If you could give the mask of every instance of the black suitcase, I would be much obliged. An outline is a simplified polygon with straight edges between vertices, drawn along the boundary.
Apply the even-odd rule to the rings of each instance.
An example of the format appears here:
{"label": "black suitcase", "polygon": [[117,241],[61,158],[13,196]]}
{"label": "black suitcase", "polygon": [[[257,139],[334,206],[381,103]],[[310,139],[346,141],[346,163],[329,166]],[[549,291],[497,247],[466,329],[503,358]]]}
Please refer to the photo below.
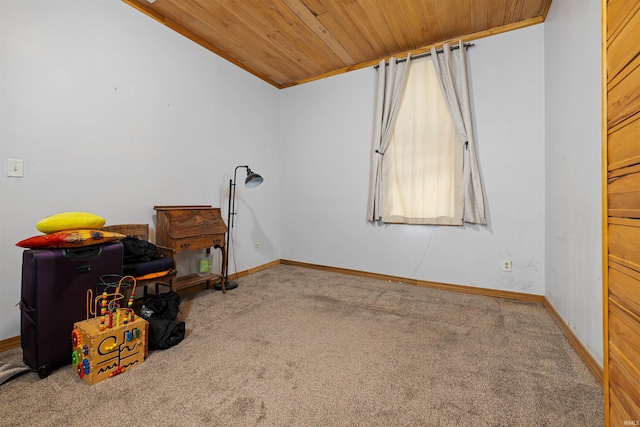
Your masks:
{"label": "black suitcase", "polygon": [[87,290],[92,288],[94,297],[102,275],[113,274],[121,275],[123,266],[123,245],[119,242],[70,249],[44,249],[26,250],[23,254],[21,297],[21,345],[25,364],[38,372],[40,378],[46,377],[55,369],[71,363],[71,333],[75,322],[84,320],[87,316],[86,310]]}

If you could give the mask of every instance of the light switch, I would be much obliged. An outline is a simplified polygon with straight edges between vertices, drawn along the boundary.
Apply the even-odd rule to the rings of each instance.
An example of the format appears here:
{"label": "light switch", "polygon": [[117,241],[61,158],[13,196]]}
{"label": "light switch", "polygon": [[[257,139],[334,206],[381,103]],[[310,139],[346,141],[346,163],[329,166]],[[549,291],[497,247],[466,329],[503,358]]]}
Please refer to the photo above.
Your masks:
{"label": "light switch", "polygon": [[24,165],[23,160],[17,159],[7,159],[7,176],[10,177],[20,177],[20,178],[24,177]]}

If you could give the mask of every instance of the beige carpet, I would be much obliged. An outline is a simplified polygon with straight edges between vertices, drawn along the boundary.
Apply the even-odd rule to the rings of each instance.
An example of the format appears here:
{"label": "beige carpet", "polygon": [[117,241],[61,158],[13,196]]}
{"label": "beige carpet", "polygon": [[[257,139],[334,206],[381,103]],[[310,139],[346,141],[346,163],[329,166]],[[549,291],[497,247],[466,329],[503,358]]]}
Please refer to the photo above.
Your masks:
{"label": "beige carpet", "polygon": [[[69,365],[40,380],[35,372],[22,375],[0,386],[0,426],[116,426],[561,426],[565,425],[600,426],[603,422],[603,398],[601,388],[542,305],[445,291],[289,266],[278,266],[241,279],[239,288],[226,293],[206,290],[184,297],[179,318],[186,321],[188,335],[182,343],[168,350],[153,352],[142,365],[92,386],[83,383]],[[0,353],[0,363],[20,364],[21,349]]]}

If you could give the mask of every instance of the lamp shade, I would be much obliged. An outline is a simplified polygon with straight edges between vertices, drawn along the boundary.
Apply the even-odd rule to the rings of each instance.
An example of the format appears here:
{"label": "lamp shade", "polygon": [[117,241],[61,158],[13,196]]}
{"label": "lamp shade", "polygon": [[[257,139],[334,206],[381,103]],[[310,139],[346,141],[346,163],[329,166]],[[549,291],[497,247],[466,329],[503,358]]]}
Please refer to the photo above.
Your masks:
{"label": "lamp shade", "polygon": [[254,173],[248,168],[247,169],[247,176],[245,180],[245,185],[247,188],[251,188],[259,186],[264,180],[262,176],[258,174]]}

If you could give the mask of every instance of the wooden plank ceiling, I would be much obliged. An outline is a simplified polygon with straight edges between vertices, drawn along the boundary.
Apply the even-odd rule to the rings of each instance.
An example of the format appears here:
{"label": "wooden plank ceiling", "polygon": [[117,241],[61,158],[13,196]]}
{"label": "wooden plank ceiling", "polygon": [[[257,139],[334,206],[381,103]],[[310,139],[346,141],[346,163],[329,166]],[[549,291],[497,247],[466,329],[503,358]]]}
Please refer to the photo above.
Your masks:
{"label": "wooden plank ceiling", "polygon": [[552,0],[154,0],[122,0],[224,58],[277,87],[282,88],[372,65],[381,59],[411,51],[415,54],[429,50],[432,45],[440,45],[447,41],[470,40],[543,22]]}

